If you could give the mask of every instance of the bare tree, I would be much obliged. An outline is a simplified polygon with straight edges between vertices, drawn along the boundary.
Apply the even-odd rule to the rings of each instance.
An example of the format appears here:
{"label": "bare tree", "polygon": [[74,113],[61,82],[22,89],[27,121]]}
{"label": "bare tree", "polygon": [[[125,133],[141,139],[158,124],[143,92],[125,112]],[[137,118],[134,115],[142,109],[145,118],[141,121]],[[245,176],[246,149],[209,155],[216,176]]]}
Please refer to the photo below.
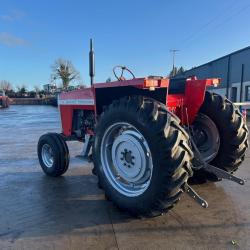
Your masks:
{"label": "bare tree", "polygon": [[52,70],[52,74],[51,77],[53,81],[60,79],[62,82],[62,87],[66,89],[71,81],[78,80],[80,79],[79,73],[75,68],[71,62],[71,61],[64,59],[57,59],[53,65],[51,66]]}
{"label": "bare tree", "polygon": [[106,80],[106,83],[108,83],[112,81],[111,78],[112,77],[108,77]]}
{"label": "bare tree", "polygon": [[27,92],[27,88],[25,84],[23,84],[22,83],[20,92],[23,94]]}
{"label": "bare tree", "polygon": [[15,88],[17,92],[20,92],[21,88],[21,86],[20,85],[16,85]]}
{"label": "bare tree", "polygon": [[27,88],[25,84],[20,84],[22,85],[16,85],[17,93],[24,94],[26,91],[27,93]]}
{"label": "bare tree", "polygon": [[177,75],[183,75],[185,71],[184,67],[181,66],[178,70],[177,73]]}
{"label": "bare tree", "polygon": [[81,80],[77,86],[78,88],[82,89],[87,88],[87,85],[82,81]]}
{"label": "bare tree", "polygon": [[12,85],[9,81],[3,80],[1,81],[0,82],[0,89],[4,90],[6,92],[10,91],[11,89],[12,91]]}
{"label": "bare tree", "polygon": [[185,69],[181,66],[182,67],[177,68],[179,67],[174,67],[170,72],[168,76],[169,77],[171,78],[176,76],[177,75],[183,75],[185,71]]}
{"label": "bare tree", "polygon": [[37,93],[39,93],[40,89],[40,87],[38,86],[34,86],[34,91]]}
{"label": "bare tree", "polygon": [[168,77],[172,78],[173,77],[177,74],[178,68],[177,67],[173,67],[173,68],[170,72],[168,76]]}

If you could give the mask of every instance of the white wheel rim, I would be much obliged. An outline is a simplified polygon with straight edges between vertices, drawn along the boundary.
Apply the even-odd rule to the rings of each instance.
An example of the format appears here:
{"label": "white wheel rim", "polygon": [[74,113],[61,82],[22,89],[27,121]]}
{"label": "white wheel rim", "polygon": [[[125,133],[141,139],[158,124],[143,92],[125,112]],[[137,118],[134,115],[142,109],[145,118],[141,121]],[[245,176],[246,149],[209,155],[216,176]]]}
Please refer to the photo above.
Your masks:
{"label": "white wheel rim", "polygon": [[47,168],[51,168],[52,167],[54,162],[54,158],[53,151],[50,145],[46,144],[45,143],[42,147],[41,153],[43,162]]}
{"label": "white wheel rim", "polygon": [[150,149],[146,140],[144,137],[135,127],[128,123],[123,122],[119,122],[108,127],[102,139],[101,146],[101,159],[102,169],[107,179],[112,186],[114,188],[120,193],[129,197],[133,197],[141,195],[149,186],[151,180],[153,168],[153,163]]}

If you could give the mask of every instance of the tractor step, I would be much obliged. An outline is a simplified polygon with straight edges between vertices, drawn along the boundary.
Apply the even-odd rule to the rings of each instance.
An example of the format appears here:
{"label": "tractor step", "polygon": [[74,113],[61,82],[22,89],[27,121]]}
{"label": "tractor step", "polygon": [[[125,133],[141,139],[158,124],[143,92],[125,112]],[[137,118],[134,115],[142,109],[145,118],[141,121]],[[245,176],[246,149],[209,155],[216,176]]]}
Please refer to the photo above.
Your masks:
{"label": "tractor step", "polygon": [[201,207],[206,208],[208,207],[208,204],[206,200],[205,200],[194,191],[194,189],[193,189],[187,184],[186,183],[183,189],[183,191],[184,191],[193,199],[198,203]]}

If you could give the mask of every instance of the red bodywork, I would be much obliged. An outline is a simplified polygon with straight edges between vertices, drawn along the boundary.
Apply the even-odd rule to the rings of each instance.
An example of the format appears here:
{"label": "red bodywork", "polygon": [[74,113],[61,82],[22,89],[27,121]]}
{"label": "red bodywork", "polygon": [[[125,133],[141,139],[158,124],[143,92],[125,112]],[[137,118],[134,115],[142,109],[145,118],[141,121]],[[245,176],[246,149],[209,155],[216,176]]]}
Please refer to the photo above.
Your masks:
{"label": "red bodywork", "polygon": [[5,108],[9,107],[10,103],[10,99],[6,96],[0,96],[0,108],[3,107],[1,108]]}
{"label": "red bodywork", "polygon": [[[174,94],[169,94],[168,91],[170,81],[166,78],[162,79],[148,78],[137,78],[130,80],[110,82],[111,83],[103,83],[95,84],[90,88],[61,93],[58,99],[58,103],[61,115],[62,128],[64,136],[71,136],[72,134],[73,114],[74,110],[92,110],[96,116],[98,115],[97,110],[98,101],[96,93],[98,89],[100,90],[110,88],[118,88],[131,87],[143,90],[148,91],[149,95],[158,89],[166,89],[166,94],[165,103],[169,110],[177,115],[180,119],[183,125],[192,123],[204,100],[205,93],[207,86],[214,86],[218,84],[220,80],[218,79],[212,79],[198,80],[195,76],[186,80],[185,89],[184,93]],[[112,96],[113,100],[118,99],[116,96]],[[94,132],[90,130],[88,133],[93,134]]]}
{"label": "red bodywork", "polygon": [[211,79],[198,80],[195,76],[186,80],[185,91],[183,94],[169,94],[167,98],[167,105],[168,109],[174,113],[181,119],[181,123],[185,125],[186,124],[192,124],[202,104],[203,104],[206,90],[207,87],[213,86],[217,86],[218,83],[219,85],[220,79],[217,78]]}

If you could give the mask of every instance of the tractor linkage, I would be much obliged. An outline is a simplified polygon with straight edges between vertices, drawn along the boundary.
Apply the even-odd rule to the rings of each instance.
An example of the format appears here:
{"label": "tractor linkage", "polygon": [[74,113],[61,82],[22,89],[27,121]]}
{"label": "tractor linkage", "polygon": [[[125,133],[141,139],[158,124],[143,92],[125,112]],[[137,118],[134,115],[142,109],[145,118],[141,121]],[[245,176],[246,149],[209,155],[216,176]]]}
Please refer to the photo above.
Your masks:
{"label": "tractor linkage", "polygon": [[[237,183],[241,185],[245,185],[245,180],[244,180],[229,173],[212,165],[205,162],[201,155],[201,154],[193,140],[191,136],[190,135],[190,139],[193,150],[195,157],[196,164],[194,165],[199,165],[194,167],[197,170],[202,168],[211,173],[215,175],[216,175],[217,178],[222,179],[226,179]],[[193,199],[201,206],[204,208],[208,208],[208,204],[206,200],[204,199],[198,194],[186,183],[184,186],[183,190]]]}

